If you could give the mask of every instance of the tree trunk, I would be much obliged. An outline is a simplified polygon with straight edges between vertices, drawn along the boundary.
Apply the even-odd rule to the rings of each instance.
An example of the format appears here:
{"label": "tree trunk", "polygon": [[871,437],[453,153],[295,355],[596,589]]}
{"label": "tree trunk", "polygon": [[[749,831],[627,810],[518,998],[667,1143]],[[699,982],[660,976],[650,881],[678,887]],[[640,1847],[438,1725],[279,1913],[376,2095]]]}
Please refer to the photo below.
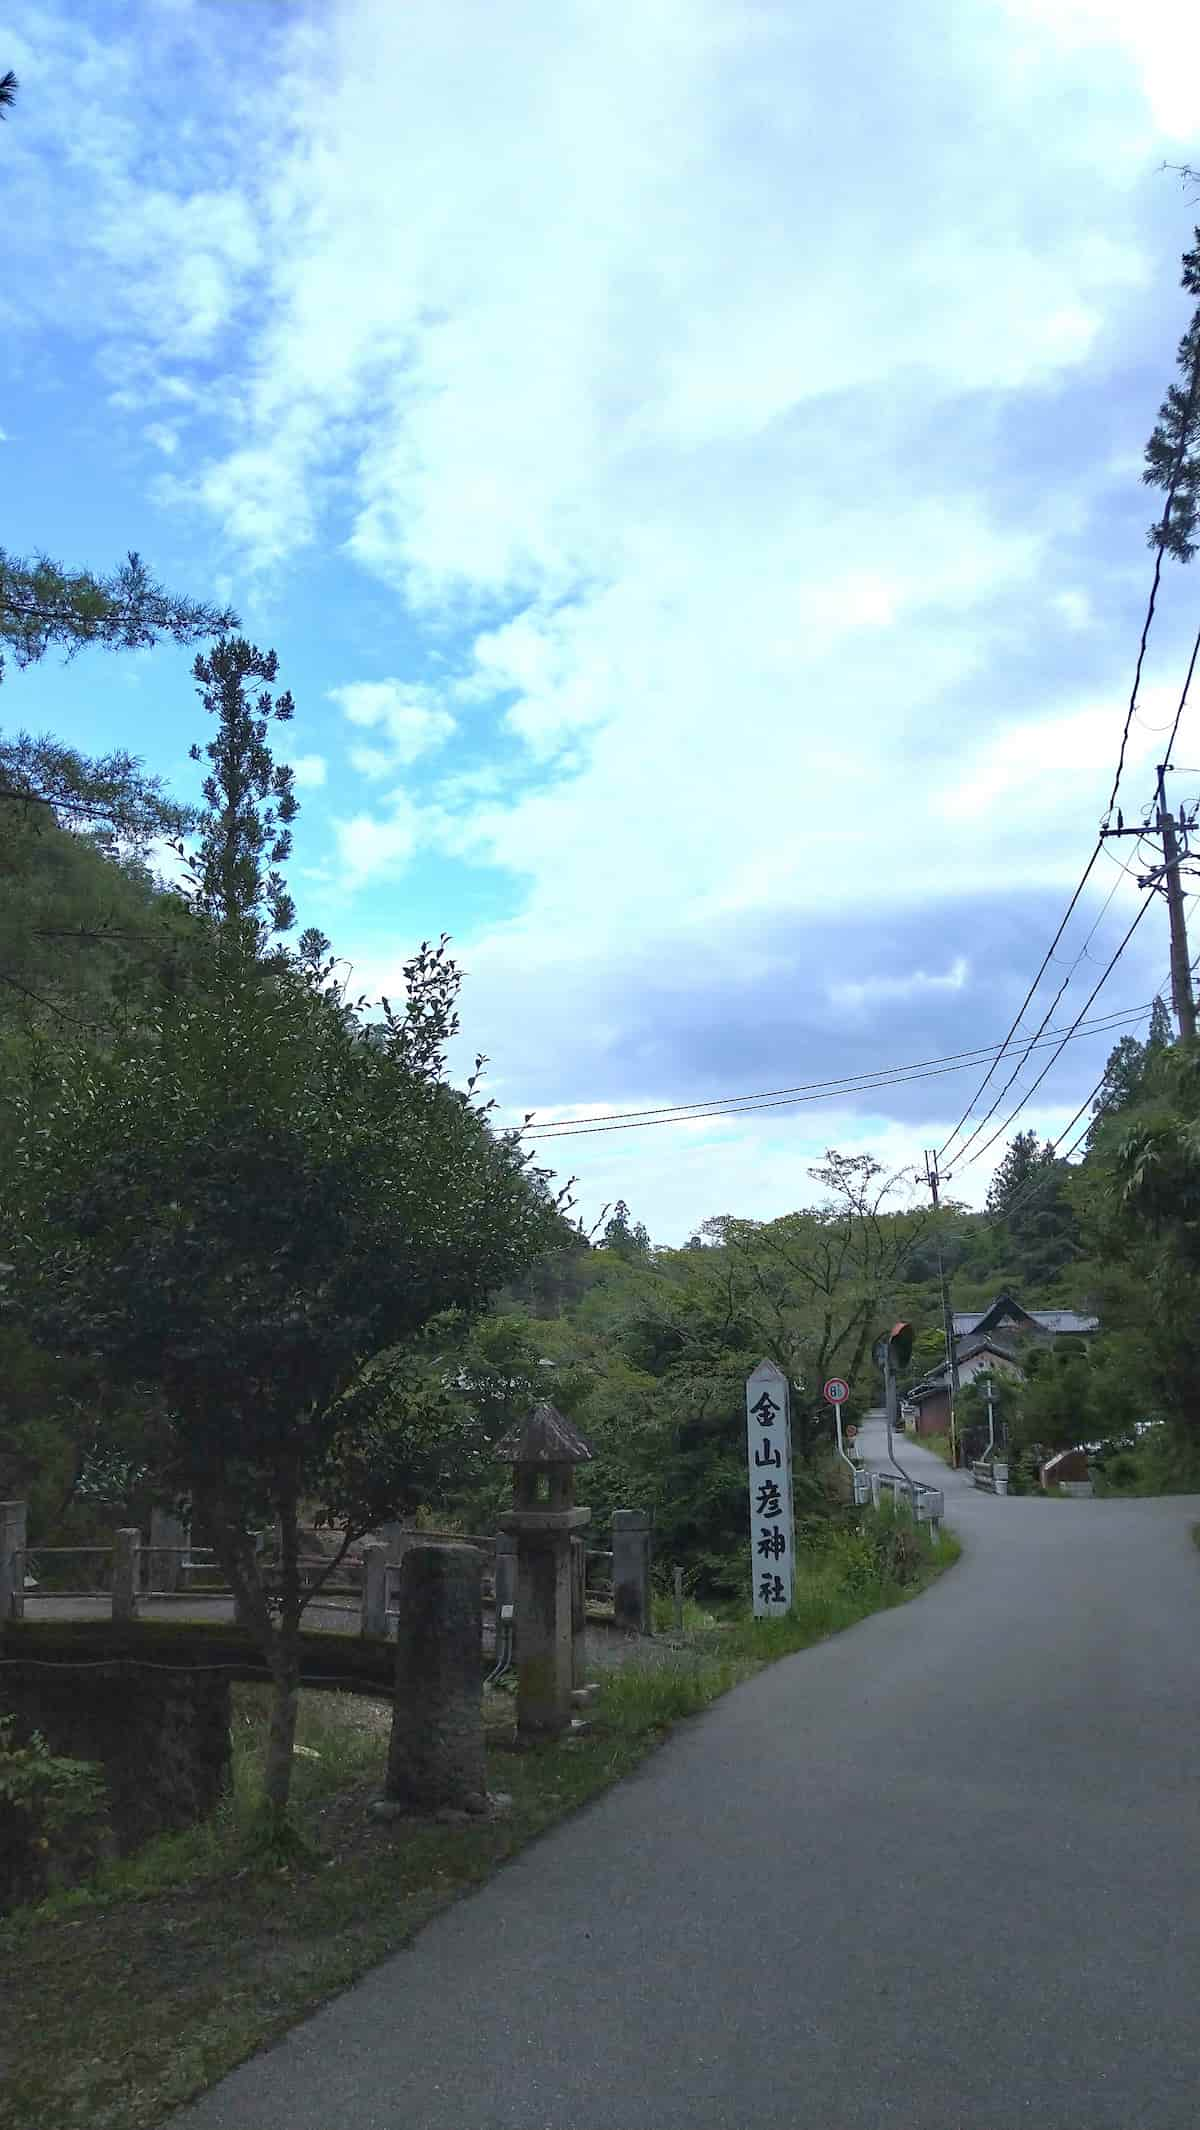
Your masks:
{"label": "tree trunk", "polygon": [[294,1631],[281,1637],[285,1646],[278,1651],[273,1671],[273,1692],[263,1784],[264,1803],[270,1820],[280,1823],[285,1819],[290,1793],[299,1698],[299,1662]]}
{"label": "tree trunk", "polygon": [[211,1485],[193,1487],[193,1501],[201,1510],[219,1560],[239,1601],[243,1622],[271,1673],[273,1690],[264,1781],[264,1812],[277,1833],[284,1827],[289,1798],[298,1707],[300,1663],[299,1644],[300,1611],[299,1536],[295,1502],[285,1502],[280,1512],[282,1601],[277,1622],[268,1603],[253,1545],[237,1511],[222,1500],[219,1488]]}
{"label": "tree trunk", "polygon": [[294,1490],[281,1488],[279,1507],[281,1591],[281,1610],[270,1660],[274,1686],[264,1778],[264,1804],[268,1819],[279,1829],[284,1825],[289,1800],[298,1709],[300,1664],[299,1639],[301,1609],[298,1514]]}

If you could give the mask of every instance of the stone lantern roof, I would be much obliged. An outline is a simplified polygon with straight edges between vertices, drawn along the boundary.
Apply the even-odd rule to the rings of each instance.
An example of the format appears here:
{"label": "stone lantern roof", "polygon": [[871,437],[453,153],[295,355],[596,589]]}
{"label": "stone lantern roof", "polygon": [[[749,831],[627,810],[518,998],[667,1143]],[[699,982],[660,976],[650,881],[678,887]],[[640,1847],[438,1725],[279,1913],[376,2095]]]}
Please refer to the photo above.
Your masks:
{"label": "stone lantern roof", "polygon": [[593,1451],[573,1425],[551,1404],[543,1402],[537,1405],[527,1419],[509,1431],[493,1451],[496,1459],[517,1465],[541,1467],[576,1465],[593,1460]]}

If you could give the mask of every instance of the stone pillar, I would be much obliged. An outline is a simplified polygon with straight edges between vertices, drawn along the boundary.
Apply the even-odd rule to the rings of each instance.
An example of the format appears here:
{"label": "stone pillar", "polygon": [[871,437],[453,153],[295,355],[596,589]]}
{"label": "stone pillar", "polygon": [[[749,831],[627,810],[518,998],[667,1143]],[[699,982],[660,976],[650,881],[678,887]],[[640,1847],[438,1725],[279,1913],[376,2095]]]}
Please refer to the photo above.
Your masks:
{"label": "stone pillar", "polygon": [[179,1590],[181,1581],[182,1549],[187,1543],[187,1532],[182,1520],[162,1509],[153,1508],[150,1520],[150,1553],[148,1565],[148,1587],[151,1591],[172,1594]]}
{"label": "stone pillar", "polygon": [[516,1617],[518,1692],[517,1732],[526,1737],[556,1736],[569,1727],[575,1678],[572,1609],[572,1560],[569,1528],[558,1530],[520,1531],[518,1591]]}
{"label": "stone pillar", "polygon": [[25,1551],[27,1539],[27,1504],[22,1501],[0,1502],[0,1627],[7,1619],[24,1617],[24,1600]]}
{"label": "stone pillar", "polygon": [[639,1510],[616,1510],[612,1518],[613,1579],[614,1614],[617,1625],[640,1635],[650,1635],[652,1631],[651,1570],[651,1519],[647,1512]]}
{"label": "stone pillar", "polygon": [[386,1636],[388,1628],[387,1615],[388,1546],[384,1542],[373,1541],[365,1544],[362,1549],[363,1577],[361,1599],[360,1632],[364,1635]]}
{"label": "stone pillar", "polygon": [[116,1530],[114,1541],[111,1613],[113,1620],[133,1620],[136,1616],[139,1587],[141,1542],[140,1530],[127,1527]]}
{"label": "stone pillar", "polygon": [[449,1809],[483,1813],[487,1802],[482,1705],[482,1643],[481,1556],[475,1548],[460,1544],[420,1541],[406,1548],[400,1578],[395,1701],[385,1793],[388,1802],[416,1812]]}
{"label": "stone pillar", "polygon": [[407,1547],[419,1539],[420,1534],[399,1522],[388,1522],[380,1527],[382,1536],[387,1543],[389,1559],[393,1567],[398,1569],[403,1559]]}

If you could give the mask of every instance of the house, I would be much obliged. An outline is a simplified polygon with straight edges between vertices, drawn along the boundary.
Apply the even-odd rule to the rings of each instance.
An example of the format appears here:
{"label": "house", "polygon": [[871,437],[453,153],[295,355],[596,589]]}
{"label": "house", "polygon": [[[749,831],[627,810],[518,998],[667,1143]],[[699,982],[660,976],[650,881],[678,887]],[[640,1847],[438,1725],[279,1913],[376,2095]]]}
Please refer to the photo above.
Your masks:
{"label": "house", "polygon": [[[1068,1310],[1029,1310],[1005,1292],[984,1309],[954,1312],[952,1317],[960,1386],[986,1374],[1023,1378],[1017,1341],[1030,1340],[1047,1344],[1084,1341],[1099,1330],[1099,1318]],[[918,1410],[914,1433],[948,1433],[950,1417],[949,1368],[944,1364],[910,1389],[908,1397]]]}
{"label": "house", "polygon": [[1099,1331],[1099,1318],[1067,1310],[1027,1310],[1009,1293],[1003,1293],[984,1310],[958,1311],[953,1313],[953,1326],[956,1342],[978,1335],[994,1335],[1009,1341],[1018,1338],[1032,1338],[1050,1342],[1063,1338],[1086,1338]]}

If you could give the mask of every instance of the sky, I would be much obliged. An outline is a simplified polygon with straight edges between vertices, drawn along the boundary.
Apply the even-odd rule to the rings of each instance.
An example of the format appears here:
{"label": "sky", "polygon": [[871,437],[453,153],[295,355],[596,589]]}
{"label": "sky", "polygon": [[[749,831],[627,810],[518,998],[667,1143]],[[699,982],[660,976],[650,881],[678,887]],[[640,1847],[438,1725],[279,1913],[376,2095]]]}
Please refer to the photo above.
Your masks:
{"label": "sky", "polygon": [[[1182,0],[897,0],[834,12],[771,0],[514,0],[501,11],[472,0],[121,0],[53,8],[31,0],[0,34],[21,91],[0,136],[6,260],[0,283],[0,542],[106,570],[135,547],[171,588],[234,605],[297,702],[285,746],[302,798],[290,876],[301,923],[322,926],[362,992],[395,992],[415,944],[447,931],[465,973],[457,1071],[482,1050],[499,1117],[581,1121],[840,1078],[974,1050],[1005,1035],[1084,866],[1110,787],[1151,571],[1141,456],[1190,314],[1178,274],[1200,207],[1172,166],[1199,159],[1200,12]],[[722,1213],[769,1220],[820,1196],[807,1173],[830,1145],[903,1170],[944,1140],[983,1077],[979,1065],[816,1104],[533,1142],[591,1220],[618,1197],[666,1244]],[[0,719],[98,753],[127,746],[182,797],[198,793],[188,745],[207,736],[186,653],[170,647],[7,672]],[[1140,899],[1109,845],[1023,1023],[1065,1027],[1083,1005]],[[1121,796],[1128,816],[1146,804],[1197,618],[1194,578],[1168,564]],[[1072,1042],[1014,1123],[1056,1136],[1101,1073],[1113,1033]],[[1140,1008],[1166,980],[1166,909],[1152,909],[1094,1009]],[[950,1195],[980,1204],[1005,1140],[951,1172]],[[1200,790],[1200,710],[1182,724],[1174,797]],[[1043,1059],[1027,1064],[993,1123],[1013,1108]]]}

